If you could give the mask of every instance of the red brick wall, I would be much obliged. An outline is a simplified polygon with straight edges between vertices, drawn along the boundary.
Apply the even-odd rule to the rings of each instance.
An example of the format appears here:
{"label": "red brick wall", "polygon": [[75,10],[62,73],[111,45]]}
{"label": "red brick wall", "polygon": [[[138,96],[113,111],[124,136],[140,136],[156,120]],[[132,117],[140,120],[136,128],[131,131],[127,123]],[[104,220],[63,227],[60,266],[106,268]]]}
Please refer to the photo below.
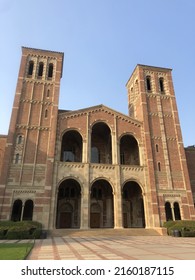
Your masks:
{"label": "red brick wall", "polygon": [[185,148],[185,152],[187,163],[189,175],[191,183],[192,191],[195,197],[195,146],[192,146],[190,147]]}

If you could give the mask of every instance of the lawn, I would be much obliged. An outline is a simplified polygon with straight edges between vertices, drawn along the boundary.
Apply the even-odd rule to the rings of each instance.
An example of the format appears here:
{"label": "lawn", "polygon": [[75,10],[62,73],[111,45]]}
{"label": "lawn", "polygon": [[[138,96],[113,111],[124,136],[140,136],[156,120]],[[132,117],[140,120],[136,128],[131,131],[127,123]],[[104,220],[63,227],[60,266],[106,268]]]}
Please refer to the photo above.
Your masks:
{"label": "lawn", "polygon": [[33,246],[33,243],[11,243],[7,244],[3,243],[4,244],[0,244],[0,260],[24,260],[25,258],[28,254]]}

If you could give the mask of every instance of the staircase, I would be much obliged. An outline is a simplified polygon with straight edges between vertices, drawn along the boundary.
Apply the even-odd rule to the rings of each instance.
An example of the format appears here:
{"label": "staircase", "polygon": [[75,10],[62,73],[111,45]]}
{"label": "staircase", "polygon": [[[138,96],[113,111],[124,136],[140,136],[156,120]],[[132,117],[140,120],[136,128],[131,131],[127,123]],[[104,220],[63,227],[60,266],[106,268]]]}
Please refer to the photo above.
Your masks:
{"label": "staircase", "polygon": [[157,236],[164,235],[164,232],[160,232],[154,229],[136,228],[131,228],[125,229],[127,228],[123,229],[90,229],[86,230],[78,229],[55,229],[51,231],[50,230],[50,235],[54,237],[68,236],[71,237],[84,237],[103,236]]}

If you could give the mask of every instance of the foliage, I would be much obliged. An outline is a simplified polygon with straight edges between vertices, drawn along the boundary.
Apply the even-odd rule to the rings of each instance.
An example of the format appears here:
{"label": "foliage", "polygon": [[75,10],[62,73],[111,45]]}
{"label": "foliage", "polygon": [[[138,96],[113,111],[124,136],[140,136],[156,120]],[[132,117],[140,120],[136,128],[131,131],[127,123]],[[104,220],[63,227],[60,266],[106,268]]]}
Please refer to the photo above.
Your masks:
{"label": "foliage", "polygon": [[42,227],[41,223],[33,221],[21,221],[17,222],[9,221],[0,221],[0,239],[27,239],[40,238],[42,231]]}
{"label": "foliage", "polygon": [[169,221],[164,223],[164,227],[168,228],[167,229],[168,235],[173,235],[174,231],[175,230],[179,230],[179,233],[180,231],[182,237],[195,237],[195,221],[189,220],[178,220],[176,221]]}

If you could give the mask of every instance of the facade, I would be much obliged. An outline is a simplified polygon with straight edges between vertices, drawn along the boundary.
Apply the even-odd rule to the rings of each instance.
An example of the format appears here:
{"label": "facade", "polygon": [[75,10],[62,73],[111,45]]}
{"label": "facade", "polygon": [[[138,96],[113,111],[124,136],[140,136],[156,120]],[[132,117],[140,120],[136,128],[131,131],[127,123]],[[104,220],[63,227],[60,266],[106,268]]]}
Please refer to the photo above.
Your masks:
{"label": "facade", "polygon": [[191,145],[193,146],[186,147],[185,150],[186,157],[187,163],[190,179],[192,191],[194,203],[194,207],[195,205],[195,145]]}
{"label": "facade", "polygon": [[35,220],[41,222],[45,229],[66,228],[128,228],[135,227],[160,228],[166,220],[187,219],[195,219],[193,196],[188,171],[171,75],[171,69],[141,65],[137,65],[126,85],[128,94],[128,101],[129,115],[125,115],[103,105],[72,111],[58,109],[60,87],[63,65],[63,53],[22,47],[22,56],[12,113],[8,135],[0,137],[1,178],[0,183],[0,220]]}

